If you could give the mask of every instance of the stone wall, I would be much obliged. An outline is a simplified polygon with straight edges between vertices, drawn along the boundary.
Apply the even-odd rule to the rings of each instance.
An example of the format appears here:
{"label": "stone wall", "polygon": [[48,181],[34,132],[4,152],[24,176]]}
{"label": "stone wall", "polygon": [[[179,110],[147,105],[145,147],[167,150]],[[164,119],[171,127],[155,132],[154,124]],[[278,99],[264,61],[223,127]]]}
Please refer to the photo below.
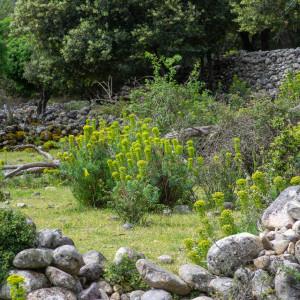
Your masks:
{"label": "stone wall", "polygon": [[262,51],[250,52],[240,51],[237,55],[221,59],[214,64],[214,81],[216,82],[220,81],[227,86],[229,85],[234,75],[236,75],[258,91],[266,91],[269,95],[274,95],[278,92],[278,88],[287,73],[300,71],[300,48],[296,48],[294,49],[283,49],[268,51]]}

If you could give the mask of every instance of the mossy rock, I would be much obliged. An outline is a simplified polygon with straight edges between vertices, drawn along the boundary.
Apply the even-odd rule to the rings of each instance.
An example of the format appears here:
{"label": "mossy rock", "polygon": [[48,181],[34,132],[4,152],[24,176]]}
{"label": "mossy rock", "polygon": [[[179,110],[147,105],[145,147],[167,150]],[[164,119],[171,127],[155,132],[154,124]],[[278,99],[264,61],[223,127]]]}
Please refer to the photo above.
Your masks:
{"label": "mossy rock", "polygon": [[52,140],[52,133],[50,131],[46,130],[44,132],[43,130],[40,134],[40,139],[43,141],[47,141]]}
{"label": "mossy rock", "polygon": [[17,141],[23,141],[25,139],[26,135],[24,131],[17,131],[16,133],[16,137]]}

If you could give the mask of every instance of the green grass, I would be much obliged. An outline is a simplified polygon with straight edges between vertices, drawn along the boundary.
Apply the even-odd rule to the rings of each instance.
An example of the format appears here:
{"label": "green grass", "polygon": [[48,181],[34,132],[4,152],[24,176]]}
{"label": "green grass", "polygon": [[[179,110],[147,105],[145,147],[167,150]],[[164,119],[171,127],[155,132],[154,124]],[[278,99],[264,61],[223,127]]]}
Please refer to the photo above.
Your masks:
{"label": "green grass", "polygon": [[[57,184],[52,188],[45,187],[45,182],[40,179],[33,179],[29,176],[28,180],[18,178],[10,180],[7,184],[7,188],[11,193],[12,197],[11,206],[16,207],[17,203],[21,202],[26,203],[28,207],[21,210],[27,215],[33,219],[39,229],[48,228],[58,228],[62,230],[65,235],[73,239],[78,249],[82,252],[94,249],[99,251],[105,255],[109,260],[112,260],[117,249],[122,246],[131,247],[145,254],[147,258],[157,261],[157,257],[163,254],[170,254],[174,259],[174,265],[164,266],[173,271],[177,271],[179,265],[188,262],[183,247],[183,240],[194,235],[200,220],[196,214],[184,215],[176,215],[168,216],[156,214],[150,215],[147,226],[138,226],[131,230],[124,230],[120,222],[112,218],[114,212],[107,209],[80,209],[77,204],[69,188],[63,185]],[[22,162],[35,161],[40,157],[29,152],[5,153],[0,153],[0,159],[4,160],[11,164],[16,164],[20,159]],[[33,194],[37,192],[41,194],[38,196]]]}

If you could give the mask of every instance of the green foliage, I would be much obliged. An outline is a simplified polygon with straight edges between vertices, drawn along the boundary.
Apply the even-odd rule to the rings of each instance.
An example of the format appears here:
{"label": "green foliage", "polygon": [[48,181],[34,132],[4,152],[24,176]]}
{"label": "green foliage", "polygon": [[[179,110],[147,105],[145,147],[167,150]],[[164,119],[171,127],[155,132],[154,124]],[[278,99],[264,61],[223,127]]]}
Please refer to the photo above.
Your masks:
{"label": "green foliage", "polygon": [[203,90],[204,84],[198,80],[199,72],[199,64],[196,64],[194,69],[190,76],[189,80],[184,84],[177,83],[175,79],[177,65],[180,61],[181,57],[177,55],[169,58],[155,56],[148,53],[146,56],[150,59],[154,70],[154,76],[153,80],[147,80],[145,85],[132,91],[130,95],[131,103],[128,108],[129,112],[134,113],[142,118],[151,117],[161,130],[165,133],[172,131],[190,127],[191,126],[215,123],[217,118],[217,104],[214,99],[207,90]]}
{"label": "green foliage", "polygon": [[104,277],[110,284],[114,285],[116,284],[121,285],[124,290],[128,292],[134,290],[147,289],[148,286],[146,285],[137,270],[134,261],[125,256],[120,263],[116,265],[116,264],[112,263],[106,268],[105,272]]}
{"label": "green foliage", "polygon": [[292,74],[294,73],[288,73],[287,76],[283,82],[280,87],[280,93],[277,101],[281,100],[280,104],[282,105],[289,106],[286,108],[290,109],[299,104],[300,96],[300,73]]}
{"label": "green foliage", "polygon": [[113,191],[113,207],[122,221],[131,223],[132,224],[139,223],[143,222],[146,214],[150,211],[155,209],[158,203],[159,199],[159,192],[158,188],[144,182],[137,180],[131,180],[124,182],[118,182]]}
{"label": "green foliage", "polygon": [[299,173],[300,167],[300,125],[296,125],[294,126],[290,126],[283,130],[280,135],[275,138],[271,146],[269,153],[269,157],[268,166],[272,172],[276,175],[281,175],[287,177],[295,176]]}
{"label": "green foliage", "polygon": [[10,289],[10,295],[12,300],[26,300],[26,292],[24,286],[25,280],[22,276],[15,274],[11,275],[7,278],[7,283]]}
{"label": "green foliage", "polygon": [[1,209],[0,212],[0,282],[4,282],[2,281],[5,280],[8,271],[11,266],[12,261],[15,255],[19,252],[27,248],[31,248],[34,244],[36,234],[35,229],[32,225],[27,223],[26,217],[19,212],[8,209]]}
{"label": "green foliage", "polygon": [[1,0],[0,5],[0,21],[5,18],[12,14],[14,7],[14,0]]}
{"label": "green foliage", "polygon": [[130,77],[144,75],[146,67],[144,55],[145,51],[153,52],[162,55],[171,56],[178,53],[186,58],[186,64],[201,56],[218,52],[222,47],[225,32],[231,23],[229,8],[227,1],[205,2],[172,0],[165,1],[149,0],[141,2],[133,0],[127,1],[121,5],[118,0],[104,1],[62,1],[58,2],[38,0],[21,0],[16,2],[14,27],[16,31],[31,35],[35,42],[34,52],[26,76],[30,81],[49,89],[58,89],[64,92],[95,88],[95,82],[105,80],[110,76],[117,82],[124,81]]}

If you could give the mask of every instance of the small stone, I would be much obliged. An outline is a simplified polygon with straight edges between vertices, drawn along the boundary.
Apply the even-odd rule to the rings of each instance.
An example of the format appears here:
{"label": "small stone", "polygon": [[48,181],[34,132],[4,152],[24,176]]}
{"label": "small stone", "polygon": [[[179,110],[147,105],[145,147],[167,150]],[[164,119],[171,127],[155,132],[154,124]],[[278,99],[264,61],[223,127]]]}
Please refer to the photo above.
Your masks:
{"label": "small stone", "polygon": [[259,257],[253,260],[253,262],[256,268],[261,269],[265,269],[269,266],[270,262],[270,257],[266,255]]}
{"label": "small stone", "polygon": [[110,299],[113,300],[121,300],[120,294],[118,292],[114,292],[111,296]]}
{"label": "small stone", "polygon": [[287,240],[273,240],[272,242],[272,246],[274,250],[277,255],[283,254],[284,252],[287,248],[289,244],[289,241]]}
{"label": "small stone", "polygon": [[190,214],[192,212],[191,208],[187,205],[176,205],[173,209],[174,213],[181,214]]}
{"label": "small stone", "polygon": [[234,204],[231,202],[224,202],[224,209],[226,209],[233,210],[234,208]]}
{"label": "small stone", "polygon": [[123,229],[128,230],[129,230],[133,229],[134,225],[130,223],[126,223],[122,225]]}
{"label": "small stone", "polygon": [[57,191],[57,188],[53,186],[47,186],[46,188],[45,186],[45,191]]}
{"label": "small stone", "polygon": [[45,288],[37,290],[27,295],[27,300],[77,300],[77,299],[76,295],[72,292],[62,288],[57,287],[53,287],[51,288]]}
{"label": "small stone", "polygon": [[173,299],[170,293],[166,292],[165,290],[159,289],[154,289],[146,292],[142,295],[141,300],[171,300]]}
{"label": "small stone", "polygon": [[232,295],[233,288],[234,284],[234,280],[230,278],[222,277],[218,277],[212,280],[211,280],[208,287],[210,291],[210,293],[218,295],[219,298],[220,296],[220,299],[227,299],[229,300]]}
{"label": "small stone", "polygon": [[98,284],[99,288],[106,292],[108,294],[112,294],[113,292],[113,290],[111,286],[108,282],[104,281],[99,281]]}
{"label": "small stone", "polygon": [[101,295],[101,293],[97,284],[98,283],[92,283],[89,288],[86,289],[80,292],[80,294],[78,296],[78,300],[91,300],[100,299]]}
{"label": "small stone", "polygon": [[274,250],[267,250],[266,252],[265,250],[265,255],[271,256],[276,254]]}
{"label": "small stone", "polygon": [[169,255],[162,255],[158,257],[158,261],[163,264],[172,264],[173,262],[173,258]]}
{"label": "small stone", "polygon": [[27,208],[27,204],[25,203],[17,203],[17,208],[22,208],[20,209]]}
{"label": "small stone", "polygon": [[114,263],[117,265],[121,263],[123,258],[126,257],[127,257],[131,260],[135,262],[136,261],[141,258],[143,258],[145,257],[144,254],[136,252],[136,251],[130,248],[126,247],[122,247],[117,250],[117,251],[114,258]]}
{"label": "small stone", "polygon": [[275,238],[275,231],[270,231],[266,234],[266,238],[270,241],[274,240]]}
{"label": "small stone", "polygon": [[141,290],[137,290],[132,292],[129,294],[129,299],[132,300],[141,300],[142,297],[145,292]]}
{"label": "small stone", "polygon": [[39,192],[35,192],[31,195],[34,197],[40,197],[41,195],[41,193]]}
{"label": "small stone", "polygon": [[113,286],[113,290],[114,292],[118,292],[120,295],[123,291],[123,289],[121,285],[116,284],[116,285]]}
{"label": "small stone", "polygon": [[121,296],[121,300],[130,300],[129,296],[125,295],[127,294],[122,294]]}
{"label": "small stone", "polygon": [[168,208],[164,209],[163,210],[163,214],[167,216],[168,216],[172,214],[172,210]]}
{"label": "small stone", "polygon": [[273,250],[272,244],[270,243],[269,239],[265,236],[264,235],[261,239],[263,246],[264,249],[267,250]]}
{"label": "small stone", "polygon": [[103,270],[103,266],[99,264],[95,263],[89,263],[91,264],[87,264],[82,267],[81,268],[78,275],[86,278],[88,282],[91,282],[99,280],[104,271]]}
{"label": "small stone", "polygon": [[291,242],[290,242],[288,247],[287,250],[288,254],[295,255],[295,243]]}
{"label": "small stone", "polygon": [[288,240],[291,241],[295,242],[300,239],[299,238],[299,237],[293,229],[289,229],[283,233],[283,237]]}
{"label": "small stone", "polygon": [[292,228],[297,236],[300,236],[300,221],[296,221],[293,225],[293,227]]}

